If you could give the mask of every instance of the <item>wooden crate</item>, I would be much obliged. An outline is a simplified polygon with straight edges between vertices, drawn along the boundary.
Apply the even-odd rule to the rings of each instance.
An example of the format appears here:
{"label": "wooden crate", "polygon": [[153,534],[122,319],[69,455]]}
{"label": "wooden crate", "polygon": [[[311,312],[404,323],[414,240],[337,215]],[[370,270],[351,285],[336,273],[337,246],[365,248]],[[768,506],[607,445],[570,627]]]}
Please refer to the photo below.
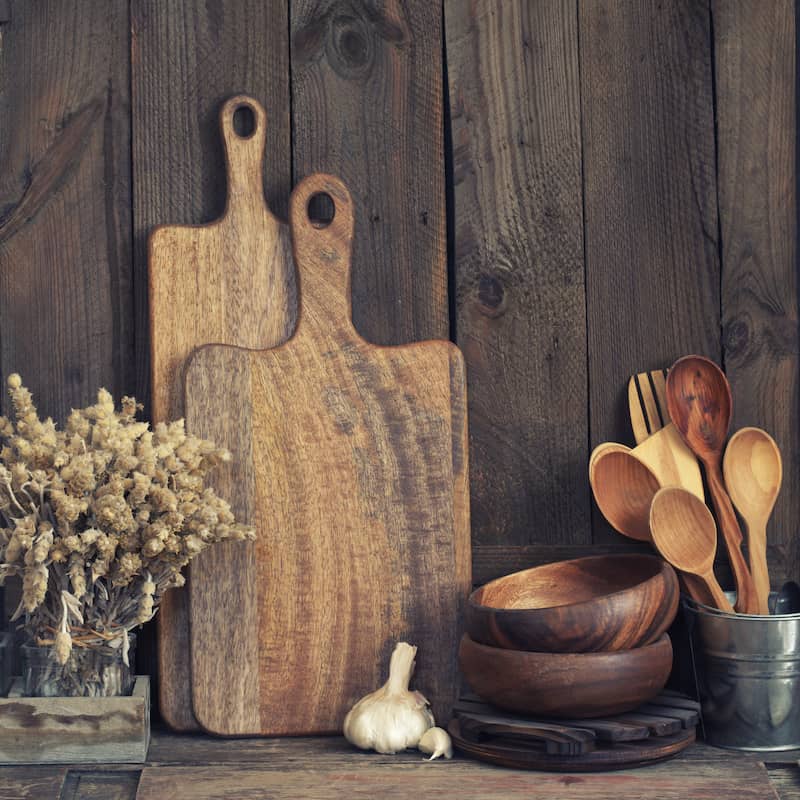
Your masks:
{"label": "wooden crate", "polygon": [[0,764],[91,763],[141,763],[145,761],[150,739],[150,685],[148,676],[137,676],[132,694],[128,696],[102,697],[24,697],[22,678],[15,678],[8,697],[0,697]]}

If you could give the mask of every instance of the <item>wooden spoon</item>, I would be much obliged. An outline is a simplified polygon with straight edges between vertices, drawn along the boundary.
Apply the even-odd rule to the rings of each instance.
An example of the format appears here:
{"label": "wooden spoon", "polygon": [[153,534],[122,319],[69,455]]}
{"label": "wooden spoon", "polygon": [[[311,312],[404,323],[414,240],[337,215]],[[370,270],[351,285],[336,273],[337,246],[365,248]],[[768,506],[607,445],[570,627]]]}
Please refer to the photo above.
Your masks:
{"label": "wooden spoon", "polygon": [[597,460],[603,453],[610,452],[631,452],[631,448],[626,445],[614,442],[606,442],[600,444],[595,447],[590,456],[589,463],[589,475],[590,485],[593,481],[594,469]]}
{"label": "wooden spoon", "polygon": [[705,504],[691,492],[679,487],[667,487],[658,491],[653,499],[650,510],[650,526],[653,542],[664,559],[683,572],[698,576],[706,586],[717,608],[733,613],[733,609],[712,572],[717,543],[717,533],[713,516]]}
{"label": "wooden spoon", "polygon": [[667,399],[669,414],[685,442],[703,463],[713,504],[727,550],[737,589],[736,611],[757,614],[759,605],[753,582],[741,550],[742,533],[723,480],[721,468],[722,457],[731,417],[732,405],[730,386],[723,372],[715,363],[704,357],[693,355],[678,360],[669,371],[667,379]]}
{"label": "wooden spoon", "polygon": [[[631,538],[652,543],[649,526],[650,503],[661,485],[657,477],[646,464],[636,465],[629,460],[636,459],[635,452],[623,444],[609,442],[598,445],[591,454],[589,465],[589,478],[598,506],[603,514],[617,531]],[[706,605],[714,605],[714,600],[703,581],[688,573],[680,573],[684,590],[696,601]],[[612,452],[628,454],[629,458],[615,459],[605,463],[605,456]],[[600,478],[596,477],[597,462],[602,460]],[[631,492],[631,480],[636,491]]]}
{"label": "wooden spoon", "polygon": [[766,556],[766,526],[781,486],[782,476],[782,462],[779,448],[770,435],[761,429],[753,427],[739,429],[731,438],[724,454],[723,467],[725,483],[733,503],[746,523],[750,567],[758,601],[758,613],[767,615],[770,584]]}
{"label": "wooden spoon", "polygon": [[651,501],[660,487],[657,479],[650,469],[629,452],[611,449],[599,453],[590,465],[590,481],[597,505],[610,524],[619,532],[626,536],[641,541],[650,541],[649,520],[649,509]]}

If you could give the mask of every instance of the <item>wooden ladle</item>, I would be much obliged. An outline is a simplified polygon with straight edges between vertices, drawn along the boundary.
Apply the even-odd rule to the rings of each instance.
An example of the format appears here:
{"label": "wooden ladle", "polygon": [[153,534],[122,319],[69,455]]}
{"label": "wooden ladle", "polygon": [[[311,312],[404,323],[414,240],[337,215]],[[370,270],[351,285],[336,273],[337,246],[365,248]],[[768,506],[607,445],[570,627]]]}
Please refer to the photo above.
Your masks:
{"label": "wooden ladle", "polygon": [[713,567],[717,543],[717,532],[713,516],[707,506],[691,492],[679,487],[665,487],[656,493],[650,508],[650,528],[653,542],[664,559],[683,572],[697,576],[705,585],[718,609],[733,613],[733,608],[723,592],[713,573]]}
{"label": "wooden ladle", "polygon": [[590,464],[590,481],[597,505],[610,524],[620,533],[636,540],[649,542],[651,540],[649,528],[649,509],[651,501],[660,487],[658,480],[649,468],[626,450],[607,449],[597,455]]}
{"label": "wooden ladle", "polygon": [[669,414],[685,442],[703,464],[713,504],[728,554],[736,585],[737,595],[736,610],[745,613],[758,613],[759,604],[754,584],[741,550],[742,533],[723,480],[721,464],[732,412],[732,402],[730,386],[722,370],[712,361],[701,356],[691,355],[678,360],[669,371],[666,385]]}
{"label": "wooden ladle", "polygon": [[766,527],[782,483],[782,462],[779,448],[770,435],[761,429],[753,427],[739,429],[731,438],[726,449],[723,461],[723,472],[727,489],[733,503],[746,523],[750,567],[758,601],[758,613],[767,615],[770,584],[766,556]]}

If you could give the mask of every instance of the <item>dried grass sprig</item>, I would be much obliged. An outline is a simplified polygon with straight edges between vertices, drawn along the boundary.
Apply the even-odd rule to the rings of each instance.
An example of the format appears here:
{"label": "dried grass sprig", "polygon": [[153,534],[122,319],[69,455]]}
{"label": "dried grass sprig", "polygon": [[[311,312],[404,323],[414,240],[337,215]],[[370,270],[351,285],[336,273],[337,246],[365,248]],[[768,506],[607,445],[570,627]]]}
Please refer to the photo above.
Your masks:
{"label": "dried grass sprig", "polygon": [[20,576],[24,594],[13,619],[25,618],[22,624],[30,641],[52,647],[58,663],[66,664],[73,646],[121,648],[126,664],[130,630],[153,618],[165,590],[185,583],[181,571],[198,553],[218,541],[254,539],[254,529],[236,522],[229,505],[204,483],[209,470],[231,458],[227,451],[186,433],[183,420],[154,426],[136,419],[138,407],[134,398],[123,397],[119,412],[110,393],[101,388],[95,405],[72,411],[62,431],[49,418],[41,421],[31,396],[16,373],[8,379],[14,419],[0,417],[0,585],[10,576]]}

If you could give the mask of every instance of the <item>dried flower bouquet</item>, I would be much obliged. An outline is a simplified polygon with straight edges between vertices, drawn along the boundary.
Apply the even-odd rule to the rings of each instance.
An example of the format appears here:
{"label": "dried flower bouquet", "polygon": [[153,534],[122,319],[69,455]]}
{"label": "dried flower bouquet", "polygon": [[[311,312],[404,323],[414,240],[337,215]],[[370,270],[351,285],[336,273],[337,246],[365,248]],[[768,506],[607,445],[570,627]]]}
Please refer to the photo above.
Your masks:
{"label": "dried flower bouquet", "polygon": [[[153,618],[165,590],[183,585],[182,568],[196,555],[216,541],[254,539],[254,529],[236,522],[229,505],[204,484],[207,472],[231,456],[211,443],[186,434],[183,420],[154,426],[136,420],[137,404],[133,398],[123,398],[119,412],[107,390],[99,390],[96,404],[70,413],[64,430],[58,430],[51,418],[41,421],[28,391],[16,373],[7,379],[15,418],[0,417],[0,585],[9,576],[22,576],[22,600],[12,619],[21,619],[29,643],[50,648],[56,682],[84,683],[83,691],[64,685],[64,694],[106,693],[108,687],[85,685],[102,681],[90,665],[84,677],[67,674],[74,651],[117,652],[127,666],[131,630]],[[91,658],[77,663],[93,664]]]}

